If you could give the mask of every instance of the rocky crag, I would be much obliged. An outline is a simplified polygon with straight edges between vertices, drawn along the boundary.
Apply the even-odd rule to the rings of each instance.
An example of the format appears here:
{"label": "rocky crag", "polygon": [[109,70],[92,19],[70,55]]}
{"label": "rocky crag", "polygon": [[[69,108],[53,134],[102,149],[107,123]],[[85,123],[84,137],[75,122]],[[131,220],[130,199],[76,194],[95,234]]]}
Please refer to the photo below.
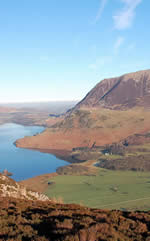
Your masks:
{"label": "rocky crag", "polygon": [[22,199],[29,200],[38,200],[45,201],[50,199],[45,195],[41,193],[35,192],[26,188],[22,185],[16,182],[12,179],[8,177],[5,175],[0,174],[0,197],[10,197]]}

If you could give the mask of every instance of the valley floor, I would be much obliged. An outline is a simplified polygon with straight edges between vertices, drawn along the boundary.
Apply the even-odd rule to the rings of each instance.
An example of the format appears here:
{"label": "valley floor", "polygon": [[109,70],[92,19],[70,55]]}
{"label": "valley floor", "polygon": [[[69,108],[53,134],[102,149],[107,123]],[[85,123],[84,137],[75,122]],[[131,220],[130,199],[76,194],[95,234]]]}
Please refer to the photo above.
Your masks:
{"label": "valley floor", "polygon": [[97,169],[97,175],[58,175],[57,173],[51,174],[47,174],[35,177],[21,182],[25,185],[37,191],[41,191],[54,200],[63,200],[64,203],[75,203],[82,204],[89,207],[109,209],[132,210],[150,210],[150,172],[121,171],[114,171],[98,168]]}
{"label": "valley floor", "polygon": [[[149,165],[145,165],[145,163],[149,163],[149,151],[150,149],[148,133],[145,138],[149,142],[146,144],[128,146],[123,156],[121,155],[103,155],[99,149],[81,150],[75,150],[71,155],[79,159],[75,160],[81,163],[74,163],[57,169],[57,173],[53,174],[47,174],[37,177],[36,177],[23,181],[23,183],[31,188],[36,189],[36,191],[42,191],[51,198],[55,200],[61,199],[66,203],[75,203],[82,204],[89,207],[110,209],[131,210],[150,210],[150,174]],[[103,165],[106,161],[106,164],[111,163],[111,167],[116,168],[116,170],[112,170],[100,167],[101,162]],[[132,171],[133,165],[136,170]],[[83,160],[87,158],[87,162]],[[142,136],[142,142],[144,137]],[[141,169],[142,171],[137,171]],[[129,160],[130,164],[128,165]],[[142,170],[145,168],[145,171]]]}
{"label": "valley floor", "polygon": [[[126,111],[118,111],[103,109],[86,109],[81,108],[67,116],[64,121],[56,124],[53,128],[49,128],[39,135],[31,137],[26,137],[17,141],[16,144],[18,147],[35,149],[52,153],[66,159],[74,164],[64,167],[58,168],[57,175],[52,177],[47,175],[33,178],[22,182],[25,184],[37,190],[45,193],[50,197],[58,199],[60,197],[67,203],[82,203],[87,206],[91,207],[102,208],[130,210],[150,210],[150,131],[149,126],[150,112],[140,108],[136,108]],[[59,150],[64,151],[60,156]],[[97,162],[97,166],[93,165]],[[106,153],[103,152],[105,148]]]}
{"label": "valley floor", "polygon": [[53,198],[59,199],[59,198],[63,199],[65,203],[76,203],[85,205],[91,207],[97,208],[129,210],[150,210],[150,172],[144,172],[122,171],[113,171],[101,169],[97,176],[68,176],[70,175],[62,176],[57,176],[53,178],[49,179],[49,181],[53,181],[55,183],[53,185],[49,186],[45,192],[46,195]]}

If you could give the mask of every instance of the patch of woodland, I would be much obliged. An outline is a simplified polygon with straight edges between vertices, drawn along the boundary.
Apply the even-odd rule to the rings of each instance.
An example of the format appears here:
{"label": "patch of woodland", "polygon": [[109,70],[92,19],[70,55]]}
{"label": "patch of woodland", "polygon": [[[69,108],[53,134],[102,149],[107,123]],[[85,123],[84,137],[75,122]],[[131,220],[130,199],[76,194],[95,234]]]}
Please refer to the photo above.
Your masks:
{"label": "patch of woodland", "polygon": [[102,168],[104,168],[114,170],[124,170],[141,171],[150,171],[150,156],[148,155],[140,155],[138,156],[131,156],[120,158],[105,159],[101,159],[97,165],[98,166]]}
{"label": "patch of woodland", "polygon": [[57,168],[56,172],[58,173],[56,174],[63,175],[85,175],[87,176],[96,175],[95,171],[94,171],[89,167],[87,167],[82,165],[72,164],[74,165],[70,165]]}

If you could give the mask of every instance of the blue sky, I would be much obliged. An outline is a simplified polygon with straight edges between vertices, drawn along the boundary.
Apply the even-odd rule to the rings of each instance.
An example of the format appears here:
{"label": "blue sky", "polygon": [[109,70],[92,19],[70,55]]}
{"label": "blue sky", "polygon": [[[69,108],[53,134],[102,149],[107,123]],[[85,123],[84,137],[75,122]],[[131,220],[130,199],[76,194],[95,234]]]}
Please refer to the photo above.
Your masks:
{"label": "blue sky", "polygon": [[78,0],[74,1],[66,0],[6,0],[0,2],[0,64],[1,68],[0,75],[1,87],[0,102],[38,101],[57,100],[79,100],[85,96],[85,94],[101,80],[108,77],[114,77],[129,72],[145,69],[149,69],[150,49],[150,32],[149,28],[150,18],[150,1],[142,0]]}

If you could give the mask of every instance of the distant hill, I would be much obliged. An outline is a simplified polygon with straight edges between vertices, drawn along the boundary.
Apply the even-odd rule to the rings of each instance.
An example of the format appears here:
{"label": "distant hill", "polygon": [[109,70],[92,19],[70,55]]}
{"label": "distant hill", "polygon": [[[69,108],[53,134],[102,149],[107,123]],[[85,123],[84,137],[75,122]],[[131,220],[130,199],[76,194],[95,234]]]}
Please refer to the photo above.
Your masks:
{"label": "distant hill", "polygon": [[8,107],[1,105],[0,106],[0,114],[5,113],[11,113],[15,111],[17,110],[13,107]]}
{"label": "distant hill", "polygon": [[[17,103],[1,104],[0,107],[0,124],[9,123],[11,122],[14,123],[25,125],[33,125],[50,126],[59,121],[57,117],[61,116],[62,114],[62,120],[64,117],[64,113],[75,106],[77,103],[77,101],[49,101],[51,102],[47,102]],[[54,118],[49,118],[49,117],[53,117]]]}
{"label": "distant hill", "polygon": [[69,109],[74,107],[78,102],[79,101],[73,101],[69,100],[71,101],[56,101],[34,102],[17,103],[13,103],[1,104],[3,106],[7,109],[6,107],[11,108],[21,109],[29,111],[33,110],[34,111],[39,111],[48,112],[52,114],[60,114],[65,113]]}
{"label": "distant hill", "polygon": [[126,74],[116,78],[105,79],[98,83],[86,96],[82,101],[77,104],[76,108],[83,107],[102,107],[112,109],[128,109],[137,106],[150,107],[150,70],[145,70],[143,71],[139,71],[134,73]]}

